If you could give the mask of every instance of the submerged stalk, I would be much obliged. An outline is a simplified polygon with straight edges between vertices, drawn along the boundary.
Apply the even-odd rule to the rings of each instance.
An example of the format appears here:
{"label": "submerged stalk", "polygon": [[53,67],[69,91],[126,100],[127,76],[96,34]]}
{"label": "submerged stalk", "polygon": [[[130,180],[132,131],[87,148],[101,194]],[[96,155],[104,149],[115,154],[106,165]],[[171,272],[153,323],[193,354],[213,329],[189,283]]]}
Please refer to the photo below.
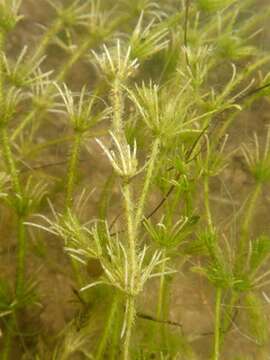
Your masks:
{"label": "submerged stalk", "polygon": [[[17,232],[18,230],[17,239],[18,243],[17,258],[16,281],[15,292],[17,297],[19,298],[23,292],[25,276],[25,266],[26,244],[24,218],[23,216],[20,202],[23,198],[23,194],[15,160],[12,153],[10,141],[7,128],[7,123],[0,117],[0,136],[2,148],[2,153],[8,174],[10,175],[12,187],[14,195],[14,201],[18,218],[17,221]],[[7,360],[9,359],[12,343],[13,334],[12,334],[15,324],[15,312],[13,312],[10,319],[8,321],[9,325],[7,329],[7,333],[4,340],[3,350],[0,355],[2,360]],[[2,110],[2,106],[4,99],[4,73],[2,57],[0,57],[0,111]],[[0,31],[0,52],[3,52],[5,47],[5,41],[6,33]]]}
{"label": "submerged stalk", "polygon": [[[81,150],[82,135],[80,132],[76,132],[73,144],[71,151],[71,155],[69,159],[68,165],[67,176],[67,181],[65,195],[65,213],[68,213],[69,210],[71,210],[73,205],[74,191],[75,184],[78,165],[80,152]],[[83,284],[83,280],[80,271],[78,262],[75,259],[71,258],[71,264],[76,280],[78,286],[81,287]]]}
{"label": "submerged stalk", "polygon": [[53,38],[61,29],[63,25],[63,23],[61,19],[57,17],[54,21],[43,35],[39,41],[38,45],[33,54],[29,62],[29,66],[31,66],[43,56],[46,50],[46,49]]}
{"label": "submerged stalk", "polygon": [[214,229],[213,226],[212,216],[211,214],[209,196],[209,177],[205,175],[204,178],[204,202],[206,214],[207,220],[208,225],[211,232],[212,234]]}
{"label": "submerged stalk", "polygon": [[221,306],[222,294],[222,290],[221,288],[217,288],[216,291],[216,296],[215,315],[215,322],[214,341],[214,351],[212,359],[215,360],[219,360],[220,356],[220,348],[221,328]]}
{"label": "submerged stalk", "polygon": [[138,226],[142,219],[145,204],[146,200],[149,190],[152,178],[154,171],[155,164],[159,153],[160,141],[161,140],[157,139],[154,142],[147,170],[145,177],[144,183],[141,195],[139,200],[138,207],[136,215],[136,226]]}
{"label": "submerged stalk", "polygon": [[[164,261],[161,265],[160,273],[161,271],[162,275],[160,276],[159,289],[158,297],[157,314],[157,319],[159,320],[163,320],[163,313],[165,298],[165,275],[163,274],[165,270],[165,263]],[[165,253],[164,252],[163,258],[165,257]]]}
{"label": "submerged stalk", "polygon": [[100,341],[96,352],[95,359],[98,360],[102,360],[104,356],[104,354],[108,345],[109,340],[112,329],[114,325],[119,302],[119,294],[115,294],[111,305],[106,324]]}
{"label": "submerged stalk", "polygon": [[113,113],[114,115],[112,124],[113,132],[121,138],[123,131],[122,117],[124,105],[123,104],[123,98],[120,79],[116,78],[114,81],[112,89],[112,95]]}
{"label": "submerged stalk", "polygon": [[17,264],[16,285],[16,295],[19,296],[22,294],[24,285],[26,261],[25,262],[26,256],[26,231],[24,223],[24,217],[19,215],[18,220],[18,243]]}
{"label": "submerged stalk", "polygon": [[82,137],[81,133],[76,133],[71,152],[71,156],[70,156],[68,164],[67,179],[66,190],[65,201],[65,205],[66,211],[72,208],[73,202],[74,190],[76,178],[78,164],[81,147]]}
{"label": "submerged stalk", "polygon": [[127,300],[127,302],[126,306],[128,307],[127,320],[127,324],[125,337],[123,353],[123,360],[129,360],[131,359],[130,354],[130,349],[131,337],[132,329],[134,321],[136,314],[135,304],[135,300],[134,296],[130,296]]}
{"label": "submerged stalk", "polygon": [[259,182],[255,188],[253,193],[251,196],[247,210],[245,216],[240,235],[240,238],[238,250],[238,259],[236,263],[236,271],[237,273],[241,272],[245,262],[246,254],[245,252],[249,238],[249,232],[250,226],[254,212],[255,211],[258,198],[261,192],[262,186]]}

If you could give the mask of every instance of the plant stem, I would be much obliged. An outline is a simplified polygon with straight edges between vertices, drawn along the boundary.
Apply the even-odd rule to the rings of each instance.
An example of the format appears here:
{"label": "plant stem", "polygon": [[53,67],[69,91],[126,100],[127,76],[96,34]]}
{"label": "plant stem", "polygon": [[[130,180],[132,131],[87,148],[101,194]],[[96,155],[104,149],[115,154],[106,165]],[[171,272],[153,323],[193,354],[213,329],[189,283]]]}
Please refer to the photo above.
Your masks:
{"label": "plant stem", "polygon": [[131,333],[136,313],[135,306],[135,297],[134,292],[136,285],[135,283],[136,279],[137,265],[136,242],[136,226],[134,214],[133,200],[131,194],[130,183],[125,183],[123,187],[124,206],[125,208],[127,225],[128,233],[128,250],[129,274],[129,290],[130,294],[127,294],[126,307],[127,305],[127,318],[126,331],[124,345],[124,349],[123,360],[129,360]]}
{"label": "plant stem", "polygon": [[244,221],[242,226],[240,242],[240,250],[243,250],[244,248],[245,243],[248,236],[250,226],[252,219],[259,195],[260,195],[262,187],[260,183],[259,182],[256,186],[254,191],[250,199],[249,205],[246,213]]}
{"label": "plant stem", "polygon": [[[158,297],[157,314],[157,319],[159,320],[163,320],[163,311],[165,295],[165,276],[163,273],[165,270],[165,263],[164,261],[161,265],[160,273],[161,271],[162,275],[160,276],[159,291]],[[165,257],[165,253],[164,252],[163,257]]]}
{"label": "plant stem", "polygon": [[117,360],[119,356],[119,352],[121,325],[121,319],[119,310],[120,308],[120,299],[119,301],[117,311],[116,310],[114,320],[113,327],[113,331],[110,338],[110,346],[109,359],[112,360]]}
{"label": "plant stem", "polygon": [[[12,186],[14,194],[14,200],[16,205],[17,217],[18,215],[17,223],[18,235],[17,239],[18,241],[17,260],[16,281],[16,285],[15,290],[17,298],[22,294],[24,286],[25,272],[26,241],[26,234],[24,222],[24,218],[20,212],[20,206],[19,202],[23,196],[20,182],[15,162],[12,153],[7,131],[6,127],[5,125],[0,128],[0,136],[2,144],[2,152],[7,169],[9,174],[10,174]],[[4,346],[3,351],[1,355],[1,360],[8,360],[12,342],[12,332],[14,325],[13,319],[11,319],[4,342]],[[12,315],[15,316],[15,313]]]}
{"label": "plant stem", "polygon": [[18,250],[17,263],[16,286],[16,295],[19,296],[23,288],[25,273],[25,259],[26,249],[25,232],[24,217],[20,213],[20,205],[18,202],[22,200],[23,195],[19,178],[18,173],[11,149],[7,131],[5,124],[0,130],[1,141],[2,143],[3,155],[8,171],[10,175],[14,194],[15,203],[17,203],[16,209],[18,218]]}
{"label": "plant stem", "polygon": [[204,178],[204,202],[206,214],[207,220],[208,225],[211,232],[212,234],[214,230],[214,229],[213,225],[211,212],[210,208],[209,195],[209,177],[205,175]]}
{"label": "plant stem", "polygon": [[[16,296],[19,297],[22,293],[24,285],[25,271],[25,256],[26,252],[25,231],[24,219],[20,212],[21,210],[19,202],[22,200],[23,195],[16,165],[11,149],[11,146],[7,129],[7,124],[3,123],[0,127],[0,136],[2,148],[2,153],[9,176],[10,175],[14,196],[14,200],[18,217],[17,223],[18,235],[17,267],[16,272],[16,289],[15,287]],[[1,354],[1,360],[8,360],[11,348],[13,335],[12,335],[15,324],[15,313],[13,313],[12,318],[8,320],[9,324],[6,336],[5,335],[3,350]],[[0,56],[0,106],[2,106],[4,94],[4,78],[3,63]],[[4,33],[0,31],[0,52],[4,51],[5,37]]]}
{"label": "plant stem", "polygon": [[0,132],[1,139],[3,152],[3,156],[6,164],[6,166],[10,175],[13,189],[15,195],[21,195],[22,193],[17,168],[12,154],[11,147],[9,139],[9,136],[5,125],[1,127]]}
{"label": "plant stem", "polygon": [[115,294],[112,302],[108,316],[107,322],[100,341],[99,344],[95,357],[96,360],[102,360],[104,357],[104,353],[108,344],[109,338],[113,328],[114,322],[118,308],[119,300],[119,293]]}
{"label": "plant stem", "polygon": [[[12,317],[8,322],[9,326],[6,327],[6,333],[4,337],[3,350],[2,348],[1,355],[1,360],[8,360],[11,347],[12,335],[11,327],[13,327]],[[1,106],[3,102],[4,90],[4,74],[2,56],[0,56],[0,106]],[[2,125],[1,123],[1,140],[2,144],[3,154],[6,158],[5,153],[6,155],[7,151],[5,151],[6,135],[6,130],[3,123]],[[5,42],[5,33],[2,31],[0,31],[0,52],[4,52]],[[2,120],[1,118],[0,121]]]}
{"label": "plant stem", "polygon": [[221,306],[222,294],[222,290],[221,288],[217,288],[216,291],[216,296],[215,315],[215,323],[214,342],[214,351],[212,359],[215,360],[219,360],[220,352],[220,342],[221,314]]}
{"label": "plant stem", "polygon": [[114,116],[113,117],[112,128],[114,133],[121,138],[123,131],[122,116],[124,108],[121,84],[118,78],[116,78],[113,83],[112,90],[112,95],[113,112]]}
{"label": "plant stem", "polygon": [[239,244],[238,251],[238,257],[236,263],[236,273],[237,273],[241,272],[244,265],[245,260],[246,256],[246,252],[245,254],[247,242],[249,238],[249,232],[250,226],[259,195],[260,195],[262,187],[260,183],[258,183],[255,188],[253,193],[250,198],[249,204],[246,212],[244,221],[242,226]]}
{"label": "plant stem", "polygon": [[[73,205],[74,190],[75,184],[78,165],[80,152],[81,150],[82,134],[76,131],[74,141],[72,146],[71,155],[69,159],[68,165],[67,176],[67,181],[65,195],[65,214],[72,209]],[[79,265],[75,259],[71,258],[71,264],[76,280],[78,286],[81,287],[83,286],[83,280],[80,272]]]}
{"label": "plant stem", "polygon": [[17,138],[22,132],[27,125],[37,116],[41,109],[35,108],[29,112],[19,124],[15,129],[12,134],[11,136],[11,140],[13,141],[17,139]]}
{"label": "plant stem", "polygon": [[72,147],[71,154],[70,158],[69,159],[67,175],[66,193],[65,198],[65,205],[66,211],[72,208],[73,203],[74,189],[76,178],[78,164],[81,147],[82,137],[81,133],[76,133]]}
{"label": "plant stem", "polygon": [[18,246],[17,261],[17,265],[16,286],[16,295],[19,296],[22,294],[24,285],[25,271],[26,248],[26,231],[24,223],[24,218],[23,216],[19,216],[18,221]]}
{"label": "plant stem", "polygon": [[11,316],[7,321],[8,325],[6,327],[6,333],[3,340],[3,347],[0,355],[0,359],[3,360],[9,360],[9,357],[11,349],[13,334],[14,329],[15,325],[15,321],[14,317],[15,315],[11,314]]}
{"label": "plant stem", "polygon": [[145,204],[146,200],[149,190],[152,178],[154,171],[155,164],[159,153],[160,141],[159,139],[155,139],[150,157],[150,158],[147,170],[145,177],[144,183],[137,210],[136,219],[136,226],[138,226],[142,219]]}
{"label": "plant stem", "polygon": [[127,315],[127,319],[126,332],[124,344],[123,356],[123,360],[130,360],[130,349],[131,335],[133,324],[135,317],[136,313],[135,306],[135,301],[134,296],[132,296],[127,299],[127,305],[126,305],[128,308]]}
{"label": "plant stem", "polygon": [[[162,275],[160,276],[159,289],[158,297],[157,314],[157,319],[161,321],[163,321],[166,319],[167,313],[168,289],[168,284],[166,275],[164,275],[166,263],[164,261],[161,265],[160,273],[161,271]],[[160,337],[155,340],[161,342],[162,342],[162,346],[167,346],[166,342],[167,342],[166,330],[165,325],[164,323],[160,323],[158,326]],[[164,258],[166,257],[166,253],[164,250],[163,257]]]}
{"label": "plant stem", "polygon": [[46,49],[53,38],[61,29],[63,25],[62,19],[58,18],[57,17],[54,21],[43,35],[40,40],[39,39],[38,45],[33,54],[29,62],[29,66],[33,66],[35,63],[37,61],[43,56],[46,50]]}
{"label": "plant stem", "polygon": [[135,284],[135,278],[137,266],[136,245],[136,230],[134,218],[134,213],[133,200],[131,194],[130,184],[129,183],[125,183],[123,187],[124,206],[125,208],[127,225],[128,235],[128,257],[130,269],[130,289],[131,293],[134,288]]}
{"label": "plant stem", "polygon": [[[2,104],[4,93],[4,88],[3,90],[4,82],[4,76],[3,59],[1,55],[0,57],[0,105]],[[0,50],[1,52],[4,51],[5,43],[5,33],[2,31],[0,31]],[[0,120],[1,122],[1,118]]]}

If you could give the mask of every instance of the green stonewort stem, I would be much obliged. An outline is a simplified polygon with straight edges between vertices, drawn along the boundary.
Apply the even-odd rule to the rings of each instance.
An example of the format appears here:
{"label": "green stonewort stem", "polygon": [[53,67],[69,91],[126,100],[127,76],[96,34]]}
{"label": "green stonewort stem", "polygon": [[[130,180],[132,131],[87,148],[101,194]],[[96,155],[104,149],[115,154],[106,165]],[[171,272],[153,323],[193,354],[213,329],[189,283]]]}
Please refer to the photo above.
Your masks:
{"label": "green stonewort stem", "polygon": [[4,336],[3,343],[3,347],[0,354],[0,360],[9,360],[10,358],[10,353],[12,344],[13,334],[15,327],[15,314],[11,314],[10,318],[7,321],[8,325],[6,326],[6,330]]}
{"label": "green stonewort stem", "polygon": [[[0,105],[1,105],[3,101],[4,91],[3,93],[4,79],[3,59],[1,55],[0,57]],[[0,52],[4,51],[5,43],[5,33],[2,31],[0,31]],[[0,120],[1,122],[1,118]]]}
{"label": "green stonewort stem", "polygon": [[[160,278],[159,287],[158,297],[157,312],[157,319],[161,321],[165,320],[168,315],[168,311],[169,289],[169,285],[168,278],[167,276],[163,274]],[[158,325],[159,331],[158,329],[158,333],[161,335],[160,336],[157,340],[157,341],[162,342],[162,346],[167,347],[168,338],[166,332],[166,328],[165,323],[162,323]],[[161,265],[161,267],[160,272],[164,273],[166,265],[164,261]],[[166,257],[166,253],[164,250],[163,257],[164,258]]]}
{"label": "green stonewort stem", "polygon": [[177,207],[180,203],[180,199],[181,191],[180,187],[177,187],[175,190],[175,194],[173,198],[172,197],[171,202],[169,205],[167,202],[167,209],[168,219],[170,226],[173,226],[174,216],[175,212],[177,209]]}
{"label": "green stonewort stem", "polygon": [[184,197],[185,197],[185,216],[190,217],[192,214],[193,209],[192,202],[193,198],[191,193],[190,195],[190,192],[187,192]]}
{"label": "green stonewort stem", "polygon": [[16,294],[18,297],[22,294],[24,289],[25,270],[26,260],[25,262],[26,256],[26,231],[24,223],[25,220],[24,217],[19,215],[18,220],[18,243],[17,264],[16,285]]}
{"label": "green stonewort stem", "polygon": [[209,192],[209,177],[206,175],[205,174],[203,182],[204,186],[204,204],[206,213],[207,221],[210,231],[213,232],[214,230],[212,219],[211,211],[210,209]]}
{"label": "green stonewort stem", "polygon": [[104,330],[96,352],[95,359],[97,360],[101,360],[104,358],[104,354],[108,345],[112,332],[115,331],[114,326],[116,314],[118,309],[119,301],[119,295],[120,294],[116,293],[113,298]]}
{"label": "green stonewort stem", "polygon": [[[67,177],[67,181],[65,193],[65,213],[72,209],[73,205],[74,190],[77,172],[80,152],[81,150],[82,137],[82,133],[76,132],[72,146],[71,155],[68,162]],[[83,280],[80,272],[79,265],[75,259],[71,258],[71,264],[76,281],[78,286],[81,287],[83,286]]]}
{"label": "green stonewort stem", "polygon": [[0,355],[1,356],[0,359],[3,360],[9,360],[10,350],[11,350],[12,338],[13,338],[11,329],[8,329],[6,335],[4,337],[4,342],[2,351]]}
{"label": "green stonewort stem", "polygon": [[216,291],[216,295],[215,314],[215,321],[214,340],[214,350],[212,358],[212,360],[219,360],[220,356],[220,348],[221,328],[221,306],[222,294],[222,290],[221,288],[217,288]]}
{"label": "green stonewort stem", "polygon": [[[165,275],[163,274],[165,270],[165,263],[164,261],[161,265],[161,267],[160,271],[163,275],[160,276],[159,287],[158,297],[157,312],[157,319],[159,320],[163,320],[164,312],[164,306],[166,294],[165,293],[166,288],[165,283]],[[167,257],[166,256],[166,253],[164,251],[163,258]]]}
{"label": "green stonewort stem", "polygon": [[72,208],[73,202],[74,190],[76,178],[79,159],[80,151],[81,151],[82,135],[81,133],[77,132],[75,135],[74,141],[72,145],[71,153],[68,164],[67,177],[67,181],[65,195],[65,209],[67,210]]}
{"label": "green stonewort stem", "polygon": [[34,65],[36,61],[38,61],[44,54],[49,44],[54,37],[61,29],[64,25],[61,19],[60,18],[56,18],[43,35],[39,41],[39,43],[32,56],[29,62],[29,67]]}
{"label": "green stonewort stem", "polygon": [[226,310],[224,313],[224,315],[222,321],[222,332],[221,336],[220,343],[224,342],[224,338],[225,336],[232,324],[233,312],[235,308],[235,305],[237,302],[241,297],[241,293],[233,291],[227,304],[226,305]]}
{"label": "green stonewort stem", "polygon": [[[18,246],[17,263],[16,286],[16,294],[18,297],[23,289],[25,273],[25,265],[26,243],[26,235],[24,222],[24,218],[17,209],[17,214],[18,218],[17,222],[18,230]],[[17,169],[11,150],[11,148],[8,137],[7,129],[3,126],[0,130],[0,134],[2,143],[3,156],[9,173],[11,178],[12,185],[14,193],[14,197],[15,201],[18,201],[16,195],[22,197],[22,191]]]}
{"label": "green stonewort stem", "polygon": [[123,97],[120,79],[116,78],[113,83],[111,94],[113,107],[113,114],[112,127],[113,131],[116,135],[120,136],[120,140],[123,133],[123,125],[122,120],[124,108]]}
{"label": "green stonewort stem", "polygon": [[[51,147],[61,144],[68,143],[74,140],[74,136],[70,135],[66,136],[61,137],[46,141],[46,143],[42,144],[35,145],[25,152],[26,155],[32,155],[40,152]],[[94,137],[93,135],[92,137]]]}
{"label": "green stonewort stem", "polygon": [[241,236],[240,247],[241,249],[241,243],[245,241],[248,235],[249,230],[252,219],[257,203],[257,201],[262,189],[262,187],[261,183],[258,183],[255,188],[253,193],[250,199],[248,208],[246,213],[241,232]]}
{"label": "green stonewort stem", "polygon": [[89,35],[85,38],[84,38],[80,45],[79,45],[77,49],[71,56],[67,62],[62,67],[56,78],[56,82],[60,82],[64,80],[68,72],[77,61],[90,49],[94,46],[98,44],[98,40],[94,38]]}
{"label": "green stonewort stem", "polygon": [[21,195],[22,193],[18,173],[16,166],[11,149],[11,146],[7,129],[4,125],[0,129],[0,136],[1,138],[3,155],[7,169],[11,179],[13,190],[17,195]]}
{"label": "green stonewort stem", "polygon": [[137,268],[137,264],[136,241],[136,229],[134,215],[134,208],[130,185],[128,182],[124,183],[122,193],[123,191],[124,205],[127,225],[128,239],[128,260],[130,268],[129,273],[129,277],[130,291],[132,292],[135,286],[135,279]]}
{"label": "green stonewort stem", "polygon": [[35,108],[33,108],[23,119],[15,129],[13,132],[11,136],[11,140],[14,141],[15,141],[20,134],[21,134],[24,129],[38,114],[41,116],[43,115],[43,112],[39,110],[41,109]]}
{"label": "green stonewort stem", "polygon": [[[7,129],[5,124],[1,124],[0,131],[0,136],[2,149],[2,153],[7,170],[8,174],[10,175],[14,196],[15,201],[19,201],[16,196],[22,196],[21,186],[15,161],[11,150],[11,146]],[[17,208],[18,222],[18,246],[17,259],[16,282],[16,296],[19,297],[23,289],[24,284],[25,270],[25,230],[24,219],[19,213]],[[7,329],[7,333],[4,342],[3,349],[1,353],[1,360],[8,360],[10,356],[10,352],[12,344],[13,332],[14,327],[16,322],[15,313],[13,313],[9,321],[9,325]],[[3,64],[0,57],[0,107],[2,104],[4,93],[3,89],[4,85],[4,79]],[[3,32],[0,32],[0,51],[4,51],[5,35]]]}
{"label": "green stonewort stem", "polygon": [[116,310],[114,320],[113,327],[113,331],[110,337],[110,351],[108,355],[110,360],[118,360],[119,356],[120,335],[121,331],[121,319],[122,321],[120,314],[120,301],[122,300],[122,296],[119,300],[117,311]]}
{"label": "green stonewort stem", "polygon": [[136,227],[134,209],[134,203],[132,198],[131,189],[131,185],[128,181],[123,184],[123,196],[127,227],[128,239],[128,250],[127,254],[129,266],[129,290],[130,294],[127,295],[126,305],[127,307],[127,320],[125,338],[124,343],[123,360],[130,360],[130,348],[131,334],[133,325],[135,318],[136,313],[135,306],[135,298],[134,291],[136,288],[137,259],[136,246]]}
{"label": "green stonewort stem", "polygon": [[254,212],[256,209],[257,202],[262,190],[262,185],[261,183],[257,183],[255,188],[250,198],[248,207],[246,211],[244,221],[242,225],[239,244],[238,251],[238,257],[236,263],[236,273],[238,273],[242,271],[246,257],[247,254],[245,253],[247,245],[247,243],[249,239],[249,234],[250,224],[251,224]]}
{"label": "green stonewort stem", "polygon": [[[6,334],[4,334],[3,345],[3,349],[1,350],[0,359],[3,360],[8,360],[11,348],[12,338],[13,318],[9,319],[11,320],[8,319],[8,325],[10,325],[6,327]],[[10,150],[9,146],[7,146],[7,138],[6,129],[2,126],[0,130],[1,134],[2,149],[6,161],[7,163],[7,158],[10,152]],[[2,105],[3,101],[4,91],[3,86],[4,88],[4,78],[3,63],[1,55],[0,57],[0,106]],[[2,31],[0,31],[0,52],[4,51],[5,43],[5,33]],[[6,150],[5,147],[7,147],[8,148]]]}
{"label": "green stonewort stem", "polygon": [[160,147],[160,139],[156,138],[153,144],[153,145],[151,153],[150,158],[145,177],[143,188],[139,199],[137,211],[136,216],[136,227],[139,226],[140,222],[141,222],[144,210],[146,199],[150,188],[151,182],[154,172],[154,170]]}
{"label": "green stonewort stem", "polygon": [[125,336],[123,354],[123,360],[131,360],[130,351],[131,337],[133,324],[135,319],[136,313],[135,304],[135,300],[134,296],[130,296],[127,300],[127,302],[126,306],[128,307],[127,316],[126,332]]}

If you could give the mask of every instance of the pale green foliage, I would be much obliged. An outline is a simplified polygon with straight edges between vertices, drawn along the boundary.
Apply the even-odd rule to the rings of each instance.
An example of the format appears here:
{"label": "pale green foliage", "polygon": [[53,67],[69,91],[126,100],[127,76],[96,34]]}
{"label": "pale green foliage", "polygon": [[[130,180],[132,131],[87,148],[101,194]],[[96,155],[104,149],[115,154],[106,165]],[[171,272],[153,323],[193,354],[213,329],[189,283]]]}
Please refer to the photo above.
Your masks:
{"label": "pale green foliage", "polygon": [[10,180],[9,176],[4,172],[1,172],[0,175],[0,198],[6,197],[7,195],[6,190],[7,192],[8,186],[8,184]]}
{"label": "pale green foliage", "polygon": [[0,27],[5,31],[9,31],[13,29],[19,21],[23,18],[23,16],[18,14],[22,1],[23,0],[1,0],[0,3]]}
{"label": "pale green foliage", "polygon": [[88,1],[84,2],[80,0],[74,0],[71,4],[71,5],[67,7],[63,5],[60,1],[55,1],[47,0],[50,4],[55,10],[57,14],[57,16],[62,22],[64,26],[69,27],[73,27],[74,25],[87,26],[90,20],[91,20],[91,16],[88,14],[89,6]]}
{"label": "pale green foliage", "polygon": [[32,85],[37,82],[44,83],[44,79],[48,78],[52,71],[49,71],[45,73],[41,73],[40,67],[43,61],[44,61],[44,57],[39,60],[31,67],[28,66],[27,61],[27,55],[28,49],[26,45],[20,53],[14,65],[9,62],[5,54],[2,55],[6,73],[7,73],[7,77],[11,84],[19,88],[28,87]]}
{"label": "pale green foliage", "polygon": [[[168,258],[162,258],[162,251],[155,251],[150,257],[147,253],[147,246],[143,248],[138,256],[138,260],[136,276],[136,282],[133,286],[130,276],[128,257],[127,252],[121,240],[117,238],[112,238],[108,231],[108,227],[106,227],[106,249],[100,258],[101,264],[104,270],[104,276],[100,278],[97,282],[93,282],[81,289],[83,291],[99,284],[106,284],[117,288],[126,294],[134,296],[142,292],[145,284],[149,279],[163,275],[158,270],[159,266],[169,260]],[[173,273],[173,271],[168,269],[166,273]]]}
{"label": "pale green foliage", "polygon": [[190,111],[192,104],[189,99],[190,92],[189,94],[188,82],[174,98],[175,93],[169,94],[170,90],[165,87],[161,88],[156,84],[150,83],[147,87],[144,83],[141,87],[137,86],[135,91],[129,90],[129,96],[138,109],[146,125],[154,136],[160,138],[165,143],[170,140],[187,132],[201,119],[210,114],[207,113],[197,116]]}
{"label": "pale green foliage", "polygon": [[174,225],[168,226],[164,224],[163,219],[155,226],[148,220],[145,221],[144,224],[148,232],[153,240],[160,246],[169,247],[167,248],[178,246],[188,234],[186,230],[189,220],[186,216],[177,221]]}
{"label": "pale green foliage", "polygon": [[223,9],[232,4],[235,3],[235,0],[198,0],[198,4],[201,9],[205,11],[215,11]]}
{"label": "pale green foliage", "polygon": [[249,147],[245,144],[242,145],[242,152],[247,163],[249,170],[253,176],[256,181],[262,183],[268,182],[270,179],[270,129],[268,126],[267,133],[265,143],[263,150],[261,148],[259,142],[258,137],[256,133],[254,135],[254,141],[252,147],[253,148]]}
{"label": "pale green foliage", "polygon": [[102,71],[106,76],[109,81],[116,79],[123,81],[127,80],[129,77],[133,76],[137,69],[139,65],[137,59],[131,59],[131,49],[130,45],[126,50],[119,40],[118,40],[115,47],[109,50],[105,44],[103,47],[103,53],[100,55],[93,51],[93,54],[97,63]]}
{"label": "pale green foliage", "polygon": [[111,132],[110,134],[112,138],[113,142],[115,146],[115,150],[108,150],[100,140],[96,139],[98,143],[104,151],[108,158],[112,166],[118,175],[122,177],[127,179],[131,178],[136,175],[143,170],[143,168],[138,170],[137,167],[138,163],[137,158],[137,148],[136,141],[134,141],[133,149],[131,149],[130,145],[125,142],[118,140],[116,136]]}
{"label": "pale green foliage", "polygon": [[198,169],[200,169],[200,173],[201,175],[210,177],[212,176],[216,176],[225,169],[228,165],[228,159],[230,159],[231,155],[229,152],[226,156],[224,155],[225,151],[226,143],[228,139],[228,136],[225,136],[223,142],[222,142],[218,151],[215,149],[211,149],[210,144],[209,137],[206,135],[205,137],[206,149],[204,157],[201,155],[199,156],[197,161],[198,163]]}
{"label": "pale green foliage", "polygon": [[2,105],[0,111],[0,127],[5,126],[12,120],[16,113],[18,105],[25,95],[24,95],[20,89],[16,89],[15,87],[10,87],[7,92],[1,104]]}
{"label": "pale green foliage", "polygon": [[268,333],[267,319],[264,308],[263,304],[262,299],[260,299],[259,295],[252,293],[248,293],[244,298],[244,302],[245,310],[247,314],[247,322],[249,331],[251,335],[259,345],[263,345],[267,341]]}
{"label": "pale green foliage", "polygon": [[142,11],[139,20],[129,40],[131,48],[131,52],[132,58],[139,59],[137,60],[142,61],[152,56],[159,51],[163,50],[167,47],[169,42],[168,38],[168,34],[167,23],[161,23],[155,24],[155,18],[147,26],[143,27],[144,14]]}
{"label": "pale green foliage", "polygon": [[[95,108],[99,99],[86,93],[86,87],[83,87],[79,94],[75,94],[70,91],[65,83],[62,90],[56,83],[56,86],[63,101],[65,109],[64,111],[67,115],[75,132],[84,133],[102,120],[106,119],[107,116],[110,111],[109,108],[98,112],[94,112],[94,108]],[[62,107],[60,103],[58,107]],[[57,110],[54,110],[55,113]]]}

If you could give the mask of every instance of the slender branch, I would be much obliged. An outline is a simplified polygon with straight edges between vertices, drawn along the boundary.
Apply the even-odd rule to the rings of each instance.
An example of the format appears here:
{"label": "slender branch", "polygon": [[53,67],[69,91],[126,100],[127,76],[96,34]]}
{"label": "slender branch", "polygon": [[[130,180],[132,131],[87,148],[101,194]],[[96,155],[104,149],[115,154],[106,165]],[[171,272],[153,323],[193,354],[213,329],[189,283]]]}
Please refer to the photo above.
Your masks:
{"label": "slender branch", "polygon": [[135,300],[133,296],[127,299],[128,312],[127,317],[127,327],[124,344],[123,357],[124,360],[130,360],[130,352],[131,334],[132,328],[134,321],[136,313],[135,308]]}
{"label": "slender branch", "polygon": [[190,67],[190,64],[188,55],[187,51],[188,45],[188,30],[189,14],[190,4],[190,0],[186,0],[185,3],[185,10],[184,27],[184,38],[185,54],[187,66]]}
{"label": "slender branch", "polygon": [[73,204],[74,189],[76,178],[78,164],[81,147],[82,136],[80,133],[76,133],[74,141],[71,152],[71,154],[68,165],[67,178],[66,191],[65,204],[66,210],[71,208]]}
{"label": "slender branch", "polygon": [[107,321],[101,338],[96,353],[95,358],[96,360],[100,360],[104,358],[104,354],[109,341],[110,336],[113,328],[114,322],[118,307],[119,301],[119,294],[115,294],[111,305]]}
{"label": "slender branch", "polygon": [[154,169],[159,152],[160,140],[156,139],[154,142],[147,170],[143,187],[139,201],[137,210],[136,219],[136,223],[137,227],[140,222],[141,222],[145,204],[146,200],[149,190],[152,178],[154,171]]}
{"label": "slender branch", "polygon": [[214,347],[213,360],[219,360],[220,356],[220,348],[221,322],[221,307],[222,293],[222,289],[220,288],[219,287],[216,291],[216,297],[215,316],[215,323],[214,342]]}
{"label": "slender branch", "polygon": [[46,31],[38,42],[38,45],[30,59],[28,66],[33,66],[35,63],[37,61],[43,56],[49,44],[54,37],[61,29],[63,25],[63,23],[61,19],[60,18],[56,18]]}

